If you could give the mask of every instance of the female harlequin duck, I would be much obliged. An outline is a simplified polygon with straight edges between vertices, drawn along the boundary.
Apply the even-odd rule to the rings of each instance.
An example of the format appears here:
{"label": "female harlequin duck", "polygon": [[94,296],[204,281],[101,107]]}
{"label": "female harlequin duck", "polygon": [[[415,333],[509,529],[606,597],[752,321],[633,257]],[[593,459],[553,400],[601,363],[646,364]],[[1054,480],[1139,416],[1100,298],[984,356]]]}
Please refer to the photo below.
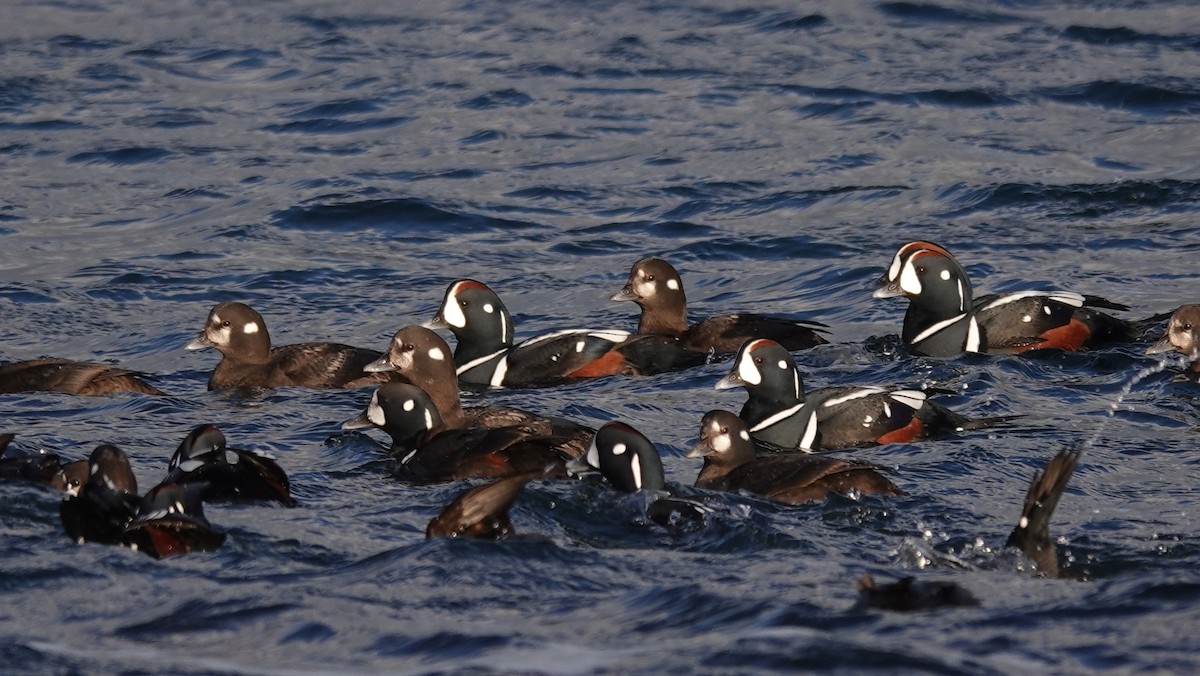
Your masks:
{"label": "female harlequin duck", "polygon": [[759,458],[756,446],[745,423],[730,411],[712,410],[703,417],[698,444],[686,455],[690,458],[704,458],[704,465],[696,480],[695,487],[728,492],[741,490],[787,504],[801,504],[824,499],[829,492],[846,493],[853,491],[867,494],[890,495],[904,495],[902,491],[880,473],[876,467],[865,463],[827,457],[818,457],[802,453],[781,453]]}
{"label": "female harlequin duck", "polygon": [[489,539],[500,539],[515,534],[508,511],[525,486],[532,480],[542,475],[539,471],[502,478],[494,482],[472,488],[462,493],[452,502],[441,510],[437,516],[427,525],[426,538],[439,537]]}
{"label": "female harlequin duck", "polygon": [[570,379],[629,373],[624,357],[612,349],[629,339],[630,334],[623,331],[568,330],[544,334],[514,345],[513,324],[510,314],[495,292],[481,282],[462,278],[448,285],[440,311],[425,325],[429,328],[447,328],[453,332],[457,340],[454,357],[460,382],[477,386],[514,387],[557,383]]}
{"label": "female harlequin duck", "polygon": [[398,474],[406,478],[420,482],[437,482],[468,478],[495,478],[540,471],[549,478],[564,478],[566,457],[559,449],[569,440],[561,436],[541,435],[523,426],[483,428],[446,428],[434,404],[423,390],[409,383],[387,383],[376,390],[366,410],[357,417],[343,423],[342,428],[348,430],[378,427],[392,438],[391,454],[399,460]]}
{"label": "female harlequin duck", "polygon": [[711,510],[699,502],[672,496],[666,486],[661,457],[654,445],[638,430],[622,422],[609,422],[598,430],[586,454],[568,464],[568,468],[574,475],[597,470],[615,490],[624,493],[647,492],[654,495],[653,501],[646,507],[646,518],[673,532],[693,531],[703,527],[705,517]]}
{"label": "female harlequin duck", "polygon": [[88,458],[88,478],[79,489],[78,495],[70,497],[60,505],[60,514],[64,528],[70,538],[79,543],[88,542],[129,546],[158,559],[193,551],[212,551],[225,541],[225,535],[214,530],[204,517],[199,497],[203,486],[182,486],[164,483],[150,490],[144,498],[139,501],[136,482],[126,454],[115,446],[106,444],[97,447]]}
{"label": "female harlequin duck", "polygon": [[161,391],[142,380],[143,374],[109,365],[80,362],[56,358],[44,358],[0,365],[0,393],[10,393],[34,391],[50,391],[81,395],[104,395],[120,393],[138,393],[152,395],[165,395]]}
{"label": "female harlequin duck", "polygon": [[735,352],[746,340],[756,338],[770,338],[782,344],[790,350],[800,350],[828,342],[819,334],[826,331],[827,326],[817,322],[791,320],[783,318],[752,314],[724,315],[710,318],[693,325],[688,324],[686,298],[680,276],[673,266],[661,259],[645,258],[634,264],[625,286],[610,298],[615,301],[635,301],[642,311],[637,333],[676,336],[687,350],[705,353],[728,354]]}
{"label": "female harlequin duck", "polygon": [[1188,304],[1180,307],[1171,317],[1168,323],[1166,335],[1147,349],[1147,354],[1153,354],[1176,351],[1189,357],[1192,361],[1185,374],[1188,379],[1193,380],[1200,379],[1200,305]]}
{"label": "female harlequin duck", "polygon": [[1105,343],[1131,340],[1136,336],[1131,324],[1096,311],[1095,307],[1125,311],[1129,308],[1096,297],[1067,292],[1023,292],[974,298],[970,281],[965,271],[948,250],[934,243],[919,241],[906,244],[898,250],[874,294],[877,298],[905,296],[911,301],[903,324],[902,337],[911,354],[938,357],[954,356],[964,352],[1017,353],[1032,349],[1051,348],[1077,350]]}
{"label": "female harlequin duck", "polygon": [[806,394],[800,374],[789,352],[774,341],[760,339],[746,342],[736,357],[731,370],[716,386],[717,390],[743,386],[750,396],[739,414],[757,441],[786,449],[817,450],[825,448],[848,448],[890,443],[903,443],[945,432],[990,427],[1012,419],[1008,417],[986,418],[972,421],[927,399],[925,392],[894,388],[845,386],[824,388]]}
{"label": "female harlequin duck", "polygon": [[563,418],[536,414],[522,409],[502,406],[475,406],[464,409],[461,404],[457,378],[449,346],[441,337],[429,329],[418,326],[409,326],[399,330],[393,337],[386,354],[365,368],[369,372],[396,372],[425,391],[432,401],[445,426],[449,428],[524,426],[539,435],[560,436],[570,439],[560,450],[571,457],[577,457],[586,451],[594,434],[594,430]]}
{"label": "female harlequin duck", "polygon": [[290,493],[290,485],[287,475],[274,460],[248,451],[227,447],[225,437],[217,427],[207,424],[195,427],[181,443],[170,461],[168,474],[163,483],[182,484],[204,483],[205,489],[201,496],[207,502],[275,501],[292,508],[296,504]]}
{"label": "female harlequin duck", "polygon": [[88,479],[87,460],[63,463],[58,455],[52,452],[40,451],[31,454],[19,455],[5,454],[14,435],[10,433],[0,434],[0,479],[27,481],[47,486],[54,490],[67,492],[71,495],[77,494],[79,487]]}
{"label": "female harlequin duck", "polygon": [[243,303],[227,302],[215,306],[209,314],[205,329],[185,348],[192,351],[213,347],[222,353],[222,358],[208,381],[208,390],[244,387],[269,388],[291,386],[315,388],[357,387],[389,381],[387,374],[363,374],[363,367],[380,357],[379,352],[335,343],[303,343],[272,348],[266,324],[259,313]]}

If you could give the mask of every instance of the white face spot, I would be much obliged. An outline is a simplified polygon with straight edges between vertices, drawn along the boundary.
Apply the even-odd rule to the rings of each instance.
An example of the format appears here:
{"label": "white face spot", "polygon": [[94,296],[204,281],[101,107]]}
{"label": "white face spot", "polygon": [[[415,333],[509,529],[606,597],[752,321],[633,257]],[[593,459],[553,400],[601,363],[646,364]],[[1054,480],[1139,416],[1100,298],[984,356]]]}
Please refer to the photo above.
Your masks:
{"label": "white face spot", "polygon": [[1029,315],[1023,315],[1022,320],[1025,323],[1031,323],[1033,318]]}
{"label": "white face spot", "polygon": [[259,331],[259,327],[257,323],[252,321],[245,324],[242,328],[243,334],[255,334]]}
{"label": "white face spot", "polygon": [[428,353],[429,358],[438,361],[445,361],[445,354],[440,348],[436,347],[429,350]]}
{"label": "white face spot", "polygon": [[883,418],[891,418],[892,414],[890,406],[885,400],[882,405],[883,407]]}
{"label": "white face spot", "polygon": [[939,275],[941,279],[945,281],[949,281],[951,277],[951,274],[949,270],[943,270]]}
{"label": "white face spot", "polygon": [[585,348],[586,342],[580,339],[575,346],[575,351],[580,354]]}
{"label": "white face spot", "polygon": [[113,481],[106,475],[104,477],[104,481],[107,487],[111,490],[115,492],[119,492],[119,490]]}
{"label": "white face spot", "polygon": [[589,466],[598,469],[599,467],[599,453],[594,438],[590,445],[586,455],[586,461]]}
{"label": "white face spot", "polygon": [[864,415],[864,426],[866,426],[873,422],[874,418],[870,415],[866,415],[865,417]]}
{"label": "white face spot", "polygon": [[483,304],[483,309],[486,313],[491,314],[495,312],[495,309],[493,305],[489,303]]}
{"label": "white face spot", "polygon": [[903,268],[900,278],[900,287],[905,293],[913,295],[919,295],[922,291],[922,286],[914,266],[910,260]]}
{"label": "white face spot", "polygon": [[1029,523],[1028,518],[1026,517],[1022,517],[1019,522],[1019,527],[1023,529],[1028,527]]}
{"label": "white face spot", "polygon": [[1052,311],[1050,307],[1046,305],[1043,305],[1043,310],[1045,314],[1050,315],[1052,314]]}
{"label": "white face spot", "polygon": [[446,323],[456,328],[464,328],[467,322],[466,318],[459,305],[457,295],[453,292],[448,294],[445,302],[443,306],[441,314]]}
{"label": "white face spot", "polygon": [[762,377],[754,363],[752,357],[749,352],[745,352],[738,365],[738,374],[745,383],[752,385],[757,385],[761,383]]}
{"label": "white face spot", "polygon": [[89,475],[94,475],[99,471],[100,467],[99,465],[92,465],[89,471]]}
{"label": "white face spot", "polygon": [[899,251],[894,256],[889,267],[887,277],[890,282],[895,282],[900,273],[900,270],[902,259],[901,253]]}
{"label": "white face spot", "polygon": [[713,450],[718,453],[723,453],[728,451],[732,445],[732,441],[728,433],[721,432],[719,426],[714,423],[711,427],[709,443]]}
{"label": "white face spot", "polygon": [[410,412],[414,409],[416,405],[416,401],[413,399],[409,399],[404,401],[402,407],[405,412]]}
{"label": "white face spot", "polygon": [[681,287],[677,280],[673,279],[669,279],[666,283],[667,288],[677,291]]}
{"label": "white face spot", "polygon": [[642,488],[642,479],[640,465],[636,456],[631,457],[631,468],[634,484],[639,490]]}
{"label": "white face spot", "polygon": [[750,441],[750,436],[747,430],[741,430],[739,433],[740,438],[744,440],[745,441]]}
{"label": "white face spot", "polygon": [[367,409],[367,418],[374,424],[378,426],[383,426],[386,421],[385,415],[378,402],[378,397],[377,393],[372,395],[371,401]]}
{"label": "white face spot", "polygon": [[783,369],[787,369],[788,367],[787,361],[781,359],[777,364],[778,368]]}
{"label": "white face spot", "polygon": [[239,456],[233,451],[226,450],[223,455],[225,463],[231,465],[236,465],[240,460]]}
{"label": "white face spot", "polygon": [[184,506],[181,502],[177,501],[171,506],[170,510],[176,513],[180,513],[181,514],[185,512]]}
{"label": "white face spot", "polygon": [[612,451],[613,455],[621,455],[625,453],[627,449],[626,444],[622,443],[617,443],[612,447]]}
{"label": "white face spot", "polygon": [[434,427],[434,423],[432,413],[429,409],[425,409],[424,412],[425,425],[426,429],[431,429]]}

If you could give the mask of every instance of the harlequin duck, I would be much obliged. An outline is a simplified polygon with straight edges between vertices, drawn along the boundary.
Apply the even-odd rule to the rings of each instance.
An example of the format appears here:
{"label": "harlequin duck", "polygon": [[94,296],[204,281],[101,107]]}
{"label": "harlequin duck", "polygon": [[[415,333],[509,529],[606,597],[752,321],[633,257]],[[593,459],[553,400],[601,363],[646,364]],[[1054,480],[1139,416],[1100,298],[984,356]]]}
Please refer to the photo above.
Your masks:
{"label": "harlequin duck", "polygon": [[697,488],[729,492],[741,490],[787,504],[800,504],[824,499],[829,492],[846,493],[856,491],[866,494],[891,495],[905,494],[870,464],[828,457],[818,457],[802,453],[781,453],[758,458],[755,444],[745,423],[730,411],[712,410],[702,418],[699,441],[686,456],[690,458],[704,458],[704,465],[695,482]]}
{"label": "harlequin duck", "polygon": [[63,501],[60,506],[60,514],[63,525],[69,537],[78,543],[91,542],[110,544],[123,544],[124,531],[136,514],[139,503],[136,481],[126,454],[114,445],[104,444],[93,450],[88,460],[89,479],[80,487],[78,494]]}
{"label": "harlequin duck", "polygon": [[918,390],[864,386],[846,386],[823,388],[806,394],[799,371],[788,351],[774,341],[761,339],[747,342],[736,356],[731,370],[716,386],[717,390],[743,386],[750,396],[739,415],[748,426],[755,440],[785,449],[817,450],[825,448],[848,448],[890,443],[902,443],[946,432],[990,427],[1013,419],[1009,417],[985,418],[973,421],[927,399],[926,394]]}
{"label": "harlequin duck", "polygon": [[586,454],[567,465],[570,472],[577,474],[597,470],[615,490],[624,493],[648,492],[655,497],[646,508],[646,518],[673,532],[695,531],[703,527],[705,517],[711,510],[699,502],[672,496],[666,486],[660,454],[652,443],[636,429],[622,422],[609,422],[598,430]]}
{"label": "harlequin duck", "polygon": [[539,435],[562,436],[570,440],[559,449],[570,456],[575,458],[586,452],[594,434],[594,430],[560,417],[544,416],[516,408],[500,406],[475,406],[464,409],[461,404],[457,378],[449,346],[441,337],[429,329],[418,326],[408,326],[396,332],[385,355],[365,368],[369,372],[396,371],[409,381],[422,388],[432,401],[445,426],[449,428],[474,427],[503,427],[518,425],[528,428]]}
{"label": "harlequin duck", "polygon": [[367,409],[357,417],[342,424],[343,429],[361,429],[374,426],[386,432],[392,439],[391,454],[399,460],[398,475],[417,482],[437,482],[468,478],[496,478],[531,472],[542,472],[549,478],[565,478],[565,456],[559,449],[566,441],[564,437],[539,435],[524,426],[446,429],[433,402],[423,390],[409,383],[387,383],[376,390]]}
{"label": "harlequin duck", "polygon": [[0,434],[0,479],[25,481],[49,486],[59,490],[65,490],[65,482],[62,478],[63,468],[58,454],[47,452],[40,452],[22,455],[6,455],[7,448],[15,436],[10,433]]}
{"label": "harlequin duck", "polygon": [[509,515],[509,510],[525,486],[533,479],[539,477],[540,473],[534,472],[502,478],[494,482],[472,488],[462,493],[452,502],[441,510],[437,516],[427,525],[426,538],[442,537],[459,538],[500,539],[515,533]]}
{"label": "harlequin duck", "polygon": [[1192,361],[1185,375],[1190,380],[1200,379],[1200,305],[1188,304],[1180,307],[1171,317],[1168,323],[1166,335],[1147,349],[1147,354],[1153,354],[1176,351],[1189,357]]}
{"label": "harlequin duck", "polygon": [[89,396],[122,393],[138,393],[152,395],[165,395],[161,391],[141,380],[143,374],[110,365],[89,363],[57,358],[44,358],[0,365],[0,393],[10,393],[34,391],[50,391]]}
{"label": "harlequin duck", "polygon": [[1096,297],[1067,292],[1023,292],[974,298],[970,281],[965,271],[948,250],[934,243],[919,241],[906,244],[897,251],[885,275],[877,281],[876,298],[904,296],[911,300],[903,323],[902,337],[911,354],[938,357],[954,356],[964,352],[1017,353],[1032,349],[1057,348],[1073,351],[1105,343],[1133,340],[1133,325],[1102,313],[1093,308],[1126,310],[1130,308]]}
{"label": "harlequin duck", "polygon": [[612,349],[631,337],[626,331],[565,330],[541,335],[514,345],[513,321],[506,307],[492,289],[475,280],[461,279],[449,284],[441,308],[432,320],[426,324],[426,328],[446,328],[453,332],[457,340],[454,357],[460,382],[476,386],[509,387],[555,384],[571,379],[628,373],[624,357]]}
{"label": "harlequin duck", "polygon": [[196,350],[212,347],[221,352],[222,358],[208,381],[208,390],[244,387],[268,388],[290,386],[317,388],[355,387],[381,383],[392,379],[386,374],[363,374],[363,367],[380,357],[379,352],[335,343],[302,343],[272,348],[266,324],[259,313],[243,303],[227,302],[215,306],[209,314],[205,329],[185,349]]}
{"label": "harlequin duck", "polygon": [[195,427],[182,442],[171,459],[165,483],[182,484],[202,483],[206,487],[201,496],[208,502],[276,501],[288,507],[295,507],[295,501],[290,494],[290,485],[287,475],[275,461],[249,451],[227,447],[226,439],[217,426],[206,424]]}
{"label": "harlequin duck", "polygon": [[754,314],[723,315],[706,319],[689,327],[685,294],[680,275],[671,264],[659,258],[645,258],[635,263],[624,287],[610,298],[615,301],[635,301],[642,310],[637,333],[677,336],[686,349],[702,353],[729,354],[735,352],[747,339],[760,338],[773,339],[791,350],[805,349],[828,342],[821,334],[828,330],[826,324]]}
{"label": "harlequin duck", "polygon": [[158,559],[168,558],[195,551],[216,551],[225,541],[227,535],[214,529],[204,516],[201,501],[207,487],[202,483],[176,484],[164,482],[150,490],[141,501],[136,515],[125,529],[120,543]]}
{"label": "harlequin duck", "polygon": [[1035,472],[1029,486],[1018,523],[1006,541],[1006,546],[1018,548],[1034,562],[1039,573],[1047,577],[1059,577],[1059,571],[1056,551],[1049,533],[1049,521],[1081,457],[1081,449],[1063,449],[1049,460],[1043,471]]}

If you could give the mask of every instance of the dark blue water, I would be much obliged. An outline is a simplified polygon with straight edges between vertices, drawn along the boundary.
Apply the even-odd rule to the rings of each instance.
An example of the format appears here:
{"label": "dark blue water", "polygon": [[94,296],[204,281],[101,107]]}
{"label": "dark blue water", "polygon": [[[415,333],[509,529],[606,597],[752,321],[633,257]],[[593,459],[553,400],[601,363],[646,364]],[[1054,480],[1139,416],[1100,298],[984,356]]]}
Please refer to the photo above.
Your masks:
{"label": "dark blue water", "polygon": [[[8,672],[719,672],[818,669],[992,673],[1156,669],[1194,672],[1200,611],[1197,391],[1171,382],[1172,367],[1127,386],[1137,371],[1156,365],[1135,346],[1079,355],[929,360],[894,355],[904,304],[870,299],[869,285],[903,241],[925,237],[950,247],[985,292],[1054,287],[1110,297],[1144,317],[1195,300],[1200,226],[1200,37],[1191,3],[877,3],[423,2],[399,9],[372,2],[162,3],[122,0],[14,4],[0,28],[0,360],[50,355],[115,362],[152,373],[170,398],[9,395],[0,400],[0,428],[18,433],[17,444],[83,458],[100,441],[120,444],[146,487],[158,480],[174,447],[195,423],[217,422],[234,445],[273,453],[289,472],[301,507],[213,506],[207,516],[230,535],[221,551],[160,562],[126,549],[70,543],[60,529],[56,495],[23,485],[0,485],[0,665]],[[956,391],[944,401],[971,416],[1026,413],[1020,428],[855,452],[888,467],[909,497],[786,508],[733,496],[702,532],[678,536],[641,523],[637,505],[587,483],[532,483],[513,509],[516,527],[543,540],[490,543],[423,540],[424,525],[464,484],[411,488],[388,477],[376,437],[339,432],[370,392],[279,390],[248,399],[204,391],[216,354],[183,352],[215,302],[242,299],[263,312],[277,343],[332,339],[382,350],[394,329],[431,317],[448,281],[465,275],[487,281],[507,300],[521,335],[570,326],[633,328],[632,307],[605,301],[643,255],[664,255],[682,270],[696,316],[744,309],[827,321],[836,343],[796,355],[809,384],[930,384]],[[725,364],[686,372],[478,396],[598,424],[620,418],[658,442],[670,481],[690,485],[699,465],[684,458],[706,409],[740,407],[742,393],[713,391]],[[1033,471],[1065,444],[1087,449],[1052,524],[1070,580],[1035,579],[1001,549]],[[861,573],[956,580],[982,599],[981,607],[904,617],[853,608]]]}

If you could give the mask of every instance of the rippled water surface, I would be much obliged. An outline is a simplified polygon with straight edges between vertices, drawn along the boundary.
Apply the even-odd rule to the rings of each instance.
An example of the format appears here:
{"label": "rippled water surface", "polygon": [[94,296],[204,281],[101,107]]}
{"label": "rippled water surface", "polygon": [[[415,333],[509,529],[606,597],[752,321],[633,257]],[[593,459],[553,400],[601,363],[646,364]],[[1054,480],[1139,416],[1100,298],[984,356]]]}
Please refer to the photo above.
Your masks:
{"label": "rippled water surface", "polygon": [[[901,242],[924,237],[952,248],[983,292],[1062,287],[1125,302],[1141,318],[1197,300],[1194,261],[1200,246],[1200,35],[1191,3],[959,3],[355,2],[161,3],[11,2],[0,37],[0,361],[52,355],[117,363],[148,372],[170,396],[85,398],[42,393],[0,397],[0,430],[17,432],[16,446],[83,457],[100,441],[120,444],[145,487],[157,481],[178,441],[198,422],[217,422],[234,445],[274,454],[291,475],[301,507],[211,506],[207,516],[230,536],[221,551],[159,562],[127,549],[70,543],[59,526],[57,496],[28,485],[0,484],[0,663],[10,672],[663,672],[841,668],[979,673],[1158,669],[1194,672],[1200,613],[1197,393],[1134,345],[1089,354],[931,360],[895,354],[904,304],[871,299],[869,287]],[[785,508],[744,496],[704,496],[720,508],[704,531],[676,536],[641,522],[638,505],[589,482],[531,484],[513,509],[517,529],[540,538],[494,543],[424,540],[424,525],[464,484],[412,487],[390,478],[375,434],[341,433],[338,423],[361,410],[371,392],[280,390],[248,397],[204,391],[216,354],[183,352],[215,302],[242,299],[264,313],[276,343],[332,339],[382,350],[394,329],[431,317],[448,281],[469,275],[499,290],[523,335],[570,326],[633,328],[633,307],[607,301],[638,257],[664,256],[681,268],[695,317],[744,309],[815,319],[833,326],[833,344],[796,355],[808,384],[927,384],[955,391],[941,400],[969,415],[1025,414],[1017,428],[854,452],[888,467],[908,496]],[[620,418],[658,442],[670,482],[690,486],[699,464],[684,457],[706,409],[740,407],[743,394],[712,390],[728,366],[475,397],[564,415],[594,426]],[[1052,524],[1071,580],[1036,579],[1001,549],[1033,471],[1069,443],[1086,451]],[[904,616],[854,608],[861,573],[956,580],[981,598],[981,607]]]}

